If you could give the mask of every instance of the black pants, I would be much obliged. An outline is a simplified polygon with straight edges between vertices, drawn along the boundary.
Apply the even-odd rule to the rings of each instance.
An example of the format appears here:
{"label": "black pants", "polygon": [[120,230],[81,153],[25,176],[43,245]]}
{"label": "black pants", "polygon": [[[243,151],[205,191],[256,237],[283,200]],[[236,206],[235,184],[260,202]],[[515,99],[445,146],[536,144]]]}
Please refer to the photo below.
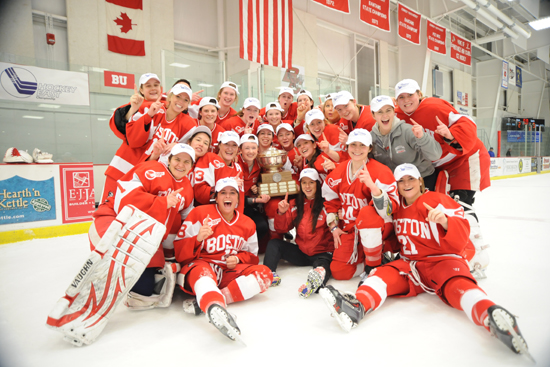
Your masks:
{"label": "black pants", "polygon": [[[454,200],[455,196],[459,196],[459,200],[464,203],[472,207],[475,201],[475,195],[476,191],[468,190],[453,190],[452,192],[451,190],[449,194]],[[478,222],[480,222],[479,221],[475,213],[471,213],[475,218]],[[464,208],[466,212],[470,209]]]}
{"label": "black pants", "polygon": [[139,294],[145,296],[149,296],[153,295],[155,287],[155,275],[158,274],[159,268],[146,268],[138,280],[135,284],[131,291]]}
{"label": "black pants", "polygon": [[435,188],[439,171],[435,170],[431,175],[424,177],[423,177],[425,188],[426,188],[430,191],[435,191]]}
{"label": "black pants", "polygon": [[326,275],[323,284],[324,286],[331,276],[330,268],[330,264],[332,260],[332,253],[327,252],[309,256],[302,252],[297,245],[288,242],[280,239],[271,239],[268,243],[264,259],[264,265],[268,267],[273,272],[277,270],[278,262],[282,259],[288,261],[294,265],[301,266],[323,267],[326,271]]}
{"label": "black pants", "polygon": [[256,229],[258,242],[266,235],[269,233],[269,228],[266,215],[260,212],[252,206],[245,206],[244,210],[244,214],[253,220],[256,225]]}

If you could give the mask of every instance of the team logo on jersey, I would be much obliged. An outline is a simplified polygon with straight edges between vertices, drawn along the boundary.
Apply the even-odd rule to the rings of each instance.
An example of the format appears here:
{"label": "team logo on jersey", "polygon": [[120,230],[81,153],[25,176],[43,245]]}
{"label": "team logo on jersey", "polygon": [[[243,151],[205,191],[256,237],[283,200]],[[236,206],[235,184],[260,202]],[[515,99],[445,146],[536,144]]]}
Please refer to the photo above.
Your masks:
{"label": "team logo on jersey", "polygon": [[244,132],[245,128],[246,127],[242,127],[238,126],[234,128],[236,129],[235,130],[238,134],[242,134]]}
{"label": "team logo on jersey", "polygon": [[327,181],[329,185],[329,186],[333,187],[339,184],[342,180],[343,179],[339,179],[335,180],[331,178],[330,177]]}
{"label": "team logo on jersey", "polygon": [[220,223],[221,221],[221,219],[220,218],[216,219],[210,219],[209,217],[208,221],[206,218],[203,222],[203,224],[206,224],[212,227]]}
{"label": "team logo on jersey", "polygon": [[399,145],[395,147],[395,150],[397,154],[404,153],[406,152],[405,147],[401,145]]}
{"label": "team logo on jersey", "polygon": [[217,160],[215,160],[212,162],[216,169],[219,169],[224,167],[225,165],[224,163]]}
{"label": "team logo on jersey", "polygon": [[145,177],[149,180],[154,180],[155,178],[164,176],[165,173],[163,172],[157,172],[153,170],[147,170],[145,173]]}

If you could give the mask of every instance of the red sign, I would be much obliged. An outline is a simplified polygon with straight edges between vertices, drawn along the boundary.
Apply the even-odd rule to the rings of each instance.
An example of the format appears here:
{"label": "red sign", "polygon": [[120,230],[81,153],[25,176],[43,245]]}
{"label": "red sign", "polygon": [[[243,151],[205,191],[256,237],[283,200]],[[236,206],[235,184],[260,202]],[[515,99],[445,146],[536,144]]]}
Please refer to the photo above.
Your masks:
{"label": "red sign", "polygon": [[60,165],[60,177],[62,212],[62,219],[63,223],[71,223],[88,221],[92,221],[92,215],[95,209],[95,200],[93,174],[93,163],[86,164],[64,164]]}
{"label": "red sign", "polygon": [[419,45],[420,43],[420,28],[421,14],[415,12],[404,6],[399,3],[398,6],[398,33],[400,37],[414,44]]}
{"label": "red sign", "polygon": [[360,5],[360,19],[364,22],[368,24],[378,28],[384,31],[390,31],[390,27],[389,14],[390,8],[389,6],[390,0],[361,0]]}
{"label": "red sign", "polygon": [[463,38],[451,32],[451,57],[464,65],[471,66],[471,43]]}
{"label": "red sign", "polygon": [[434,23],[427,19],[427,46],[431,51],[435,52],[446,55],[446,28],[440,26]]}
{"label": "red sign", "polygon": [[339,11],[344,13],[349,14],[349,0],[313,0],[313,1],[323,5],[333,10]]}
{"label": "red sign", "polygon": [[135,78],[133,74],[119,73],[121,72],[104,71],[104,85],[108,87],[124,88],[129,89],[134,89]]}

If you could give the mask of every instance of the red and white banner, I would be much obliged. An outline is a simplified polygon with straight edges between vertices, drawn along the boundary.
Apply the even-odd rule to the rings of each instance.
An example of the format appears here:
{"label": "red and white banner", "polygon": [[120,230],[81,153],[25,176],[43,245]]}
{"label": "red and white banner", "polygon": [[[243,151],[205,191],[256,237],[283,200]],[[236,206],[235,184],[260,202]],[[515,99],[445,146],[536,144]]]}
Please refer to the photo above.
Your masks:
{"label": "red and white banner", "polygon": [[292,0],[240,0],[240,29],[241,33],[240,46],[240,58],[266,65],[289,69],[292,65],[293,16],[292,9]]}
{"label": "red and white banner", "polygon": [[325,6],[333,10],[334,10],[348,14],[350,13],[349,8],[349,0],[312,0],[315,2]]}
{"label": "red and white banner", "polygon": [[127,55],[138,56],[145,56],[144,28],[142,0],[106,0],[107,31],[108,45],[108,50],[114,52]]}
{"label": "red and white banner", "polygon": [[471,42],[468,41],[452,32],[451,33],[451,57],[464,65],[471,66]]}
{"label": "red and white banner", "polygon": [[64,164],[60,165],[60,181],[62,209],[62,223],[70,223],[88,221],[92,221],[92,215],[95,210],[95,201],[93,171],[93,163],[86,164]]}
{"label": "red and white banner", "polygon": [[398,6],[398,33],[400,37],[414,44],[419,45],[420,43],[420,28],[421,14],[415,12],[399,3]]}
{"label": "red and white banner", "polygon": [[434,52],[446,55],[446,28],[445,28],[434,23],[427,19],[427,45],[428,49]]}
{"label": "red and white banner", "polygon": [[361,21],[378,28],[384,31],[390,31],[390,21],[389,17],[390,13],[390,0],[361,0],[360,5],[360,17]]}
{"label": "red and white banner", "polygon": [[135,78],[134,74],[129,74],[125,73],[108,71],[104,71],[104,85],[108,87],[112,87],[129,89],[133,89],[135,82]]}

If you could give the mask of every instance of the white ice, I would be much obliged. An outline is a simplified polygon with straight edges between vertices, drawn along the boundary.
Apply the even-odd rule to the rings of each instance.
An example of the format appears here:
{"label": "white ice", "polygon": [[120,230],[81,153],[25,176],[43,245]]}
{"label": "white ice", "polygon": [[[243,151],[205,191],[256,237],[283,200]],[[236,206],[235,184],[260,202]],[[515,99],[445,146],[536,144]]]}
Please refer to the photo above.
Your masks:
{"label": "white ice", "polygon": [[[87,257],[89,250],[87,236],[83,235],[28,241],[0,246],[0,366],[19,367],[50,366],[129,366],[252,365],[275,366],[315,364],[322,366],[512,366],[533,365],[526,357],[514,354],[483,328],[472,324],[463,312],[450,308],[434,296],[425,294],[405,299],[388,299],[380,309],[366,316],[357,328],[346,334],[331,317],[319,294],[304,300],[299,298],[297,290],[305,279],[309,268],[300,268],[281,263],[278,270],[283,284],[249,300],[229,306],[229,311],[236,316],[246,346],[230,341],[209,324],[204,316],[186,315],[180,307],[185,296],[178,288],[172,305],[167,309],[132,312],[122,305],[117,308],[106,328],[94,344],[78,348],[63,341],[62,335],[45,327],[46,317]],[[492,300],[518,316],[518,323],[538,366],[550,366],[550,287],[549,283],[550,173],[532,176],[493,181],[491,188],[478,195],[475,205],[486,241],[490,244],[491,262],[487,271],[488,278],[478,282]],[[354,292],[359,279],[347,281],[330,281],[337,289]]]}

